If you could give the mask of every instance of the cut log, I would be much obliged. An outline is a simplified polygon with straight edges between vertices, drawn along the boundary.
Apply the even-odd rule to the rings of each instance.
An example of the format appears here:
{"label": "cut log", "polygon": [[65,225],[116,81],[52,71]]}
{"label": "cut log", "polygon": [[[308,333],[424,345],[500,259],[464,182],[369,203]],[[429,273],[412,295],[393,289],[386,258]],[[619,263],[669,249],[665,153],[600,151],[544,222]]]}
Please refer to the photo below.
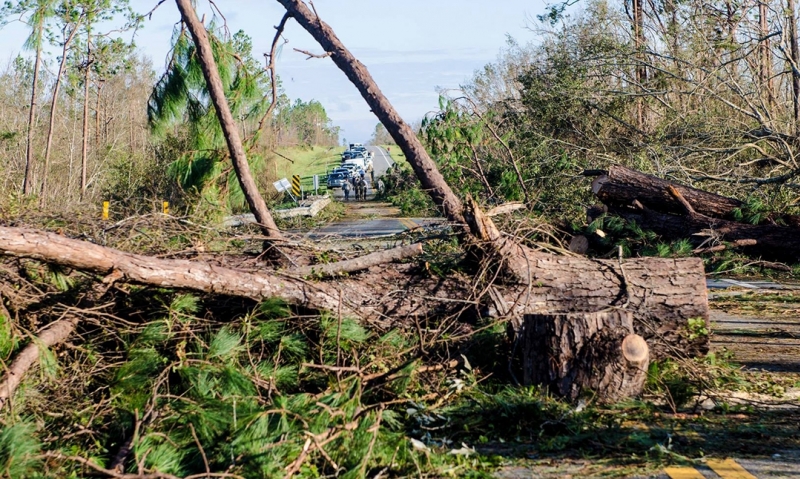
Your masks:
{"label": "cut log", "polygon": [[693,240],[698,245],[711,237],[716,238],[711,247],[728,243],[731,248],[736,248],[749,255],[793,264],[800,261],[800,248],[797,243],[797,238],[800,238],[800,228],[769,224],[755,225],[708,217],[697,214],[677,215],[657,212],[649,209],[638,209],[618,207],[609,207],[607,211],[637,225],[646,230],[651,230],[668,240],[687,238]]}
{"label": "cut log", "polygon": [[[593,193],[606,205],[616,207],[628,207],[636,201],[648,209],[663,213],[683,214],[686,210],[679,200],[669,192],[669,186],[674,187],[678,192],[691,206],[694,211],[701,215],[716,218],[734,220],[734,210],[742,208],[745,204],[737,199],[723,196],[663,179],[618,165],[613,165],[607,171],[595,170],[587,170],[584,174],[591,177],[600,174],[592,183]],[[787,225],[800,228],[800,216],[795,215],[777,214],[769,218],[774,222],[781,222]]]}
{"label": "cut log", "polygon": [[684,207],[668,192],[668,186],[674,186],[687,201],[691,204],[695,211],[703,215],[722,218],[731,217],[733,210],[744,206],[741,201],[708,192],[669,181],[618,165],[612,165],[605,174],[596,178],[592,183],[592,191],[605,205],[629,206],[635,199],[647,208],[657,211],[675,213],[684,213]]}
{"label": "cut log", "polygon": [[474,288],[470,277],[454,274],[446,278],[425,275],[410,265],[377,268],[334,283],[313,282],[272,272],[249,272],[211,265],[203,262],[175,259],[163,259],[127,253],[55,234],[19,228],[0,227],[0,254],[31,258],[97,273],[122,275],[121,281],[260,299],[278,296],[292,304],[319,310],[325,310],[383,325],[409,317],[435,317],[457,314],[462,310],[480,311],[491,305],[504,316],[522,318],[523,313],[570,312],[588,312],[626,305],[634,314],[636,331],[650,342],[654,356],[694,355],[706,353],[708,337],[702,336],[689,340],[686,325],[689,318],[708,318],[708,306],[702,262],[697,258],[674,259],[648,258],[620,262],[554,255],[530,251],[529,261],[532,275],[530,284],[495,285],[506,306],[498,307],[489,294],[475,297],[487,288]]}
{"label": "cut log", "polygon": [[490,245],[484,254],[498,263],[506,277],[525,287],[508,289],[522,291],[524,301],[509,302],[516,305],[523,304],[527,309],[512,308],[518,322],[524,313],[549,313],[592,312],[611,307],[626,306],[635,313],[635,330],[650,343],[654,357],[669,357],[677,354],[702,355],[708,352],[707,337],[688,339],[688,319],[697,318],[708,320],[708,306],[704,267],[700,258],[669,259],[649,258],[618,261],[559,256],[532,250],[500,232],[491,220],[483,214],[475,201],[469,198],[465,215],[477,237]]}
{"label": "cut log", "polygon": [[593,394],[600,402],[613,402],[637,396],[642,392],[649,362],[649,347],[642,337],[633,333],[633,314],[620,308],[601,312],[562,314],[533,314],[525,316],[521,336],[523,355],[523,380],[526,385],[537,384],[546,386],[553,392],[574,401],[582,395]]}

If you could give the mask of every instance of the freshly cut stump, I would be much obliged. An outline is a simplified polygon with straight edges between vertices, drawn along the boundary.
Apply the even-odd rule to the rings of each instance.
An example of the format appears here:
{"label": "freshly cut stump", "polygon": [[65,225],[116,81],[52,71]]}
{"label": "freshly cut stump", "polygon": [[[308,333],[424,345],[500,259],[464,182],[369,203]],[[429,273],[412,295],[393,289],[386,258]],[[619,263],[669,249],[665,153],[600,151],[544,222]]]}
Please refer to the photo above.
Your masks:
{"label": "freshly cut stump", "polygon": [[526,385],[537,384],[547,386],[552,392],[572,400],[577,399],[585,391],[592,391],[600,402],[614,402],[626,398],[638,396],[643,390],[649,359],[649,347],[644,339],[633,332],[633,314],[629,311],[616,309],[601,312],[553,314],[527,314],[524,318],[521,335],[523,354],[523,380]]}

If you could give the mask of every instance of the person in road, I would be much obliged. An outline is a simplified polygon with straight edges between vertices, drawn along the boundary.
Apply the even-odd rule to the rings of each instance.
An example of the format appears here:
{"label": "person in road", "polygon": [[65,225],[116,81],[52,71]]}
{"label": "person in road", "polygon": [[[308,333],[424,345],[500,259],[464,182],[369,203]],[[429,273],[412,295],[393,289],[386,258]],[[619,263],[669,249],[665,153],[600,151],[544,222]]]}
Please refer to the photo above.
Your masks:
{"label": "person in road", "polygon": [[343,192],[345,201],[348,201],[351,189],[350,181],[349,180],[345,180],[342,187]]}

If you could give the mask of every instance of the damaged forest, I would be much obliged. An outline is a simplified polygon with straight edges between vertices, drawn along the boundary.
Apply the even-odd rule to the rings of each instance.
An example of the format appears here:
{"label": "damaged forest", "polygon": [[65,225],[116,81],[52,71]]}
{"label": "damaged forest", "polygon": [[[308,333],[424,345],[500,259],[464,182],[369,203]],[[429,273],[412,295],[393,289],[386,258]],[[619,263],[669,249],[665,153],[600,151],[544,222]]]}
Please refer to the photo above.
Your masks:
{"label": "damaged forest", "polygon": [[[252,32],[230,32],[225,15],[233,2],[174,0],[178,11],[167,65],[154,65],[129,39],[173,0],[154,1],[138,12],[125,0],[18,0],[3,3],[0,26],[21,20],[29,31],[24,51],[0,75],[0,478],[102,477],[132,479],[301,477],[702,477],[699,472],[739,467],[746,474],[800,475],[800,165],[800,51],[794,0],[747,2],[595,0],[549,6],[546,14],[527,21],[531,44],[509,38],[501,54],[454,91],[441,90],[438,108],[421,119],[403,118],[368,70],[340,39],[321,5],[301,0],[278,0],[283,17],[263,18],[270,51],[255,51]],[[290,196],[276,190],[284,163],[299,167],[302,154],[324,163],[341,156],[340,133],[318,100],[291,100],[284,91],[277,58],[292,54],[335,65],[379,120],[369,149],[393,160],[383,172],[369,164],[374,192],[358,204],[330,188],[323,212],[312,218],[286,218]],[[374,240],[313,236],[330,225],[352,224],[354,210],[396,211],[404,231]],[[289,24],[297,24],[317,42],[316,51],[298,49],[284,35]],[[254,220],[231,227],[227,221],[248,215]]]}

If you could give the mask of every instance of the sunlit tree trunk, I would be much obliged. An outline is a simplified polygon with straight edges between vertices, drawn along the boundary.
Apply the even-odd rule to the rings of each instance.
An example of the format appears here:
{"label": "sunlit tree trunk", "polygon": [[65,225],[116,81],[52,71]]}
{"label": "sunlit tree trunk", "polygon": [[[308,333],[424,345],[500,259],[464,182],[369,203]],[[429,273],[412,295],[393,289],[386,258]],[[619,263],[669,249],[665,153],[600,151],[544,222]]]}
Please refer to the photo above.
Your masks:
{"label": "sunlit tree trunk", "polygon": [[42,205],[46,204],[47,182],[50,156],[54,131],[57,106],[59,97],[62,78],[66,65],[68,48],[78,30],[79,25],[76,24],[65,41],[62,50],[62,55],[55,81],[51,103],[49,124],[45,152],[41,188],[40,192]]}
{"label": "sunlit tree trunk", "polygon": [[89,118],[89,89],[91,61],[91,30],[87,24],[87,58],[85,67],[84,86],[83,111],[82,143],[81,162],[81,174],[80,193],[81,199],[84,199],[87,185],[87,168],[88,152]]}
{"label": "sunlit tree trunk", "polygon": [[791,67],[792,71],[792,89],[793,111],[794,129],[796,135],[800,130],[800,72],[798,72],[800,56],[800,49],[798,45],[795,6],[794,0],[787,0],[787,27],[789,39]]}
{"label": "sunlit tree trunk", "polygon": [[767,37],[769,33],[768,20],[768,0],[760,0],[758,5],[759,7],[759,33],[761,37],[759,45],[759,74],[761,87],[766,89],[765,94],[768,106],[774,104],[774,98],[772,74],[772,62],[770,45],[770,41]]}
{"label": "sunlit tree trunk", "polygon": [[[646,43],[644,33],[644,18],[642,0],[632,0],[633,6],[633,23],[636,53],[636,67],[635,71],[636,87],[642,90],[647,80],[647,72],[645,64],[645,47]],[[636,104],[637,127],[644,132],[646,128],[644,97],[641,95],[637,97]]]}
{"label": "sunlit tree trunk", "polygon": [[41,40],[37,45],[34,67],[31,97],[28,123],[26,147],[26,155],[25,172],[23,184],[23,193],[27,195],[33,193],[33,132],[35,124],[36,114],[37,88],[39,71],[41,62]]}
{"label": "sunlit tree trunk", "polygon": [[275,223],[262,197],[252,176],[236,123],[229,107],[205,27],[199,20],[190,0],[175,0],[183,20],[193,39],[203,74],[206,80],[209,96],[213,104],[230,152],[232,164],[247,202],[262,230],[265,235],[273,239],[282,238],[282,234]]}

